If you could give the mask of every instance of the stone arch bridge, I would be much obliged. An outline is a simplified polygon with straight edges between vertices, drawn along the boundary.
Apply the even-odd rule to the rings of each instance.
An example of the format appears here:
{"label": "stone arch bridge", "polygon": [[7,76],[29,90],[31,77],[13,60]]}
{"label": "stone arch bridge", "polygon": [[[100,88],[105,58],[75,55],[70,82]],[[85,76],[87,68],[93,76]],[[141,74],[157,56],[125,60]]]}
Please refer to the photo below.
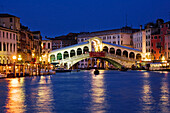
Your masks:
{"label": "stone arch bridge", "polygon": [[131,67],[136,61],[140,61],[142,58],[143,54],[140,50],[128,47],[110,43],[106,42],[103,42],[101,38],[95,37],[84,42],[77,44],[58,49],[51,51],[48,55],[48,61],[53,64],[59,64],[57,65],[62,66],[66,65],[67,70],[68,69],[78,62],[84,59],[89,58],[98,58],[103,59],[109,62],[114,66],[118,68],[119,68],[123,65],[127,67]]}

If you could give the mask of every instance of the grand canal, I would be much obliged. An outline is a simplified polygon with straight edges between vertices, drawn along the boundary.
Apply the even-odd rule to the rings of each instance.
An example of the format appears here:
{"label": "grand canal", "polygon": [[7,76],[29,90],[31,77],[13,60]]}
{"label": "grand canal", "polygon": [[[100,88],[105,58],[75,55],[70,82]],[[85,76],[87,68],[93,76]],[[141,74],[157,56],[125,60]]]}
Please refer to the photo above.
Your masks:
{"label": "grand canal", "polygon": [[90,71],[85,71],[66,73],[58,73],[55,75],[15,78],[0,79],[0,112],[17,113],[24,113],[22,112],[31,113],[43,112],[56,113],[170,113],[170,73],[164,72],[157,72],[135,71],[129,71],[125,72],[115,71],[108,71],[100,70],[100,74],[96,76],[94,75],[92,70]]}

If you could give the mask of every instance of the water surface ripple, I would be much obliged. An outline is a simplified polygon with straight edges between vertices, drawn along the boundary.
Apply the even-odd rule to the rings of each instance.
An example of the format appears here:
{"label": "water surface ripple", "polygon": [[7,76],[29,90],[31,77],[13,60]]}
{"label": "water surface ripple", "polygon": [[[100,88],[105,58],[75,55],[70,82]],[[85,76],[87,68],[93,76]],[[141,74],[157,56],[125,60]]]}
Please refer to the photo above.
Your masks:
{"label": "water surface ripple", "polygon": [[66,73],[56,73],[56,75],[39,76],[16,78],[12,78],[0,79],[0,111],[3,113],[37,113],[41,112],[46,113],[170,113],[170,73],[166,72],[158,72],[136,71],[130,71],[124,72],[107,70],[109,71],[100,70],[100,74],[95,76],[93,73],[93,69],[89,71],[85,71]]}

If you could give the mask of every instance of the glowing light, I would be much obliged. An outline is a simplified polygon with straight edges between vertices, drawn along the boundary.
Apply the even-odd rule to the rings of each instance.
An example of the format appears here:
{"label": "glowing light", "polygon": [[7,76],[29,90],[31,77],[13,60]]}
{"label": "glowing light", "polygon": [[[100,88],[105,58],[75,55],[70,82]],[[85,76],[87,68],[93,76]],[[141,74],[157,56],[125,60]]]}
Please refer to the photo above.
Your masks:
{"label": "glowing light", "polygon": [[162,61],[165,61],[165,56],[162,56]]}
{"label": "glowing light", "polygon": [[18,55],[18,60],[21,61],[22,60],[21,55]]}
{"label": "glowing light", "polygon": [[32,57],[36,56],[34,55],[36,54],[32,53]]}
{"label": "glowing light", "polygon": [[16,56],[13,56],[14,61],[16,58]]}

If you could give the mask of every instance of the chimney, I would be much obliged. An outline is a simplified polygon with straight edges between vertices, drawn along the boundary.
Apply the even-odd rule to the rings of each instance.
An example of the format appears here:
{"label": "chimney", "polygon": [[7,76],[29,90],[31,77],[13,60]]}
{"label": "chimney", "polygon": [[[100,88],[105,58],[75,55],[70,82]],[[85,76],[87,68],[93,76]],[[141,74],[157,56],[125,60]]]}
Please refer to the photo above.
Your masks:
{"label": "chimney", "polygon": [[142,25],[140,25],[140,30],[142,30]]}

